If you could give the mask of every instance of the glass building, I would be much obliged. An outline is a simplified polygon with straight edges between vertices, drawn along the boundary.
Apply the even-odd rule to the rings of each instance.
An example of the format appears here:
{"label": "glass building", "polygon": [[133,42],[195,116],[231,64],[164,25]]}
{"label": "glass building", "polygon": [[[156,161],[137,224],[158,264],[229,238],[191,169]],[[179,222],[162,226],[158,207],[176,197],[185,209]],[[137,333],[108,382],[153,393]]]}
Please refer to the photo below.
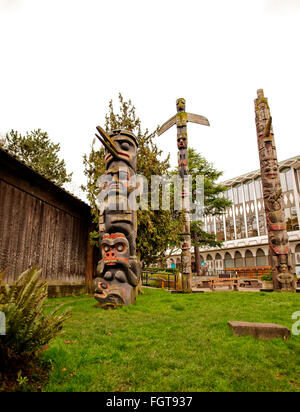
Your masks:
{"label": "glass building", "polygon": [[[219,248],[200,248],[200,257],[204,272],[209,275],[215,275],[226,270],[231,270],[247,268],[267,268],[269,264],[268,253],[268,242],[260,171],[259,170],[222,182],[228,188],[224,195],[232,201],[232,206],[227,209],[225,214],[218,216],[207,216],[204,220],[204,227],[207,232],[215,235],[217,239],[223,241],[223,246]],[[293,262],[295,266],[295,272],[300,276],[300,232],[299,228],[300,216],[300,155],[278,163],[280,174],[285,210],[286,222]],[[178,264],[178,257],[172,257],[170,264]]]}

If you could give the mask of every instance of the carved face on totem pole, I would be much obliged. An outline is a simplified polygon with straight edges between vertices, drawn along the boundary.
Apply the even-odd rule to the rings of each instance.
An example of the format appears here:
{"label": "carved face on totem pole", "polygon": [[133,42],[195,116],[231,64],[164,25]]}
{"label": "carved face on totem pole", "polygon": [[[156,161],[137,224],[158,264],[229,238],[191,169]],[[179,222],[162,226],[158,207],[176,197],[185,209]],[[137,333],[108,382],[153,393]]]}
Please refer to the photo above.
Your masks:
{"label": "carved face on totem pole", "polygon": [[256,123],[258,136],[260,136],[264,133],[265,129],[266,123],[270,117],[270,111],[267,99],[264,97],[264,93],[262,89],[257,90],[257,97],[255,105],[256,107],[255,113],[256,115]]}
{"label": "carved face on totem pole", "polygon": [[286,229],[285,218],[284,214],[279,210],[280,211],[273,210],[273,211],[267,214],[266,216],[268,231],[279,231],[284,230]]}
{"label": "carved face on totem pole", "polygon": [[269,160],[264,160],[262,161],[263,171],[263,176],[266,180],[270,180],[278,178],[278,173],[279,169],[278,168],[278,164],[276,159],[267,159]]}
{"label": "carved face on totem pole", "polygon": [[277,155],[276,150],[273,143],[273,140],[265,139],[264,140],[261,145],[262,146],[260,151],[262,160],[273,159],[277,158]]}
{"label": "carved face on totem pole", "polygon": [[187,134],[186,132],[182,132],[181,134],[177,136],[177,144],[178,150],[182,150],[182,149],[186,150],[187,148]]}
{"label": "carved face on totem pole", "polygon": [[278,230],[279,231],[271,231],[269,234],[270,242],[270,246],[274,254],[279,255],[287,255],[289,252],[288,237],[286,231],[282,231]]}
{"label": "carved face on totem pole", "polygon": [[134,170],[132,171],[136,171],[137,147],[137,143],[136,138],[133,133],[125,131],[119,130],[114,130],[109,135],[114,144],[116,155],[114,155],[106,149],[106,153],[105,160],[107,169],[113,161],[114,166],[126,164]]}
{"label": "carved face on totem pole", "polygon": [[101,136],[96,135],[105,147],[106,151],[105,157],[106,167],[106,172],[103,178],[103,185],[99,188],[105,191],[103,204],[100,209],[99,221],[101,258],[97,267],[97,273],[99,277],[95,279],[95,292],[94,296],[99,303],[104,306],[109,303],[124,305],[129,305],[135,301],[136,289],[140,276],[140,266],[136,256],[136,212],[129,209],[128,196],[135,187],[131,187],[130,178],[134,176],[136,171],[137,142],[135,137],[130,131],[116,130],[108,134],[100,127],[96,127]]}
{"label": "carved face on totem pole", "polygon": [[269,159],[261,161],[261,171],[262,181],[264,189],[264,196],[266,211],[278,210],[282,209],[282,194],[277,159]]}
{"label": "carved face on totem pole", "polygon": [[123,233],[105,233],[102,238],[101,245],[101,254],[102,258],[97,267],[97,274],[101,277],[96,279],[95,298],[100,302],[106,302],[110,299],[119,304],[126,305],[131,301],[132,288],[138,285],[138,276],[134,270],[135,268],[130,258],[130,249],[128,240]]}
{"label": "carved face on totem pole", "polygon": [[176,104],[177,112],[185,112],[185,108],[186,102],[184,98],[180,98],[176,100]]}
{"label": "carved face on totem pole", "polygon": [[293,283],[293,276],[290,272],[292,265],[288,237],[286,229],[283,199],[275,144],[272,126],[272,119],[269,108],[268,101],[264,96],[263,90],[259,89],[257,92],[258,97],[255,101],[255,108],[257,135],[263,192],[268,234],[270,257],[272,266],[273,284],[275,290],[291,290],[294,288]]}
{"label": "carved face on totem pole", "polygon": [[187,150],[188,144],[186,125],[187,119],[185,111],[185,99],[180,98],[176,100],[176,107],[178,113],[176,118],[177,130],[177,136],[178,158],[179,174],[182,178],[188,174],[188,154]]}

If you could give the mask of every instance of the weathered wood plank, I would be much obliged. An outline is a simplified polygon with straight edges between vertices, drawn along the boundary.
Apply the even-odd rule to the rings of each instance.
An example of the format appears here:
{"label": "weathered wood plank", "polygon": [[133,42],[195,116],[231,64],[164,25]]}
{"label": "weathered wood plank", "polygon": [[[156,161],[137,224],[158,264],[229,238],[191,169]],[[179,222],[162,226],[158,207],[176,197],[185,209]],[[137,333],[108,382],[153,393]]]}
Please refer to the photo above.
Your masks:
{"label": "weathered wood plank", "polygon": [[176,124],[176,115],[175,115],[172,117],[162,125],[158,132],[158,136],[159,136],[169,129],[171,127]]}
{"label": "weathered wood plank", "polygon": [[7,186],[6,191],[5,197],[4,214],[4,226],[2,235],[3,241],[1,252],[1,270],[7,270],[5,275],[6,281],[10,281],[12,271],[11,268],[12,263],[9,258],[9,245],[12,229],[13,231],[13,218],[12,220],[13,212],[13,205],[15,192],[13,187]]}
{"label": "weathered wood plank", "polygon": [[187,113],[187,119],[190,123],[191,122],[203,125],[210,126],[210,124],[207,118],[201,115],[194,114],[190,113]]}
{"label": "weathered wood plank", "polygon": [[[35,179],[30,180],[35,173],[31,171],[27,173],[25,165],[21,165],[19,171],[17,161],[13,159],[13,166],[2,161],[2,153],[0,149],[0,271],[7,267],[6,281],[11,284],[21,272],[35,265],[42,269],[42,277],[54,283],[69,282],[84,283],[86,274],[88,228],[91,223],[90,208],[82,202],[63,192],[54,188],[51,182],[43,186],[46,180],[39,176]],[[91,266],[95,266],[94,260]]]}

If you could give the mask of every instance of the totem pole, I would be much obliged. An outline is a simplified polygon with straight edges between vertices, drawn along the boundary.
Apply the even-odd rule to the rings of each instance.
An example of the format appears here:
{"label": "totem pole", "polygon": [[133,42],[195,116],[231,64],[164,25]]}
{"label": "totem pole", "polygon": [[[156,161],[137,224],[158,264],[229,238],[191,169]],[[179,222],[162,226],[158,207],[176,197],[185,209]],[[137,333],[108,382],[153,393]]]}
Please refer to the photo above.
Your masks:
{"label": "totem pole", "polygon": [[285,219],[283,198],[275,143],[272,125],[272,120],[267,98],[265,99],[263,89],[257,91],[257,99],[255,99],[255,116],[258,144],[262,184],[268,235],[270,264],[272,268],[273,288],[277,291],[295,291],[296,286],[294,277],[292,271],[292,264]]}
{"label": "totem pole", "polygon": [[105,147],[105,162],[106,170],[105,175],[100,178],[100,195],[104,193],[100,207],[99,219],[100,247],[101,257],[97,267],[97,273],[99,277],[95,279],[95,299],[102,305],[131,305],[135,300],[141,271],[139,262],[136,255],[136,240],[137,222],[136,211],[131,208],[128,199],[135,187],[130,183],[130,179],[136,174],[137,150],[137,141],[135,136],[132,132],[121,130],[115,130],[107,134],[99,125],[97,129],[100,135],[95,135]]}
{"label": "totem pole", "polygon": [[[179,173],[180,177],[183,179],[188,177],[188,149],[187,126],[187,121],[199,124],[209,126],[209,122],[205,117],[198,115],[185,112],[185,99],[181,98],[176,100],[177,114],[175,115],[162,125],[158,132],[159,136],[171,127],[176,124],[177,128],[178,165]],[[191,244],[190,221],[189,194],[183,190],[182,195],[182,201],[185,218],[185,224],[183,236],[183,242],[181,247],[182,251],[181,255],[182,271],[182,286],[183,290],[189,291],[192,289],[191,280]]]}

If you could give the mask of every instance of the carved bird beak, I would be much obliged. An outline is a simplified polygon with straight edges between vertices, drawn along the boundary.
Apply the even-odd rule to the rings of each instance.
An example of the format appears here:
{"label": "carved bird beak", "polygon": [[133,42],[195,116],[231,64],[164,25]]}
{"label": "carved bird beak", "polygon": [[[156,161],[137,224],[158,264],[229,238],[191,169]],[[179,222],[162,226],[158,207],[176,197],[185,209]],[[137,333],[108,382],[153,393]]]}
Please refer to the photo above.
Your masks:
{"label": "carved bird beak", "polygon": [[95,135],[104,146],[111,154],[114,158],[118,158],[119,160],[120,156],[118,154],[118,150],[115,144],[108,134],[99,126],[96,127],[96,128],[99,133],[100,133],[101,137],[97,134],[95,134]]}

